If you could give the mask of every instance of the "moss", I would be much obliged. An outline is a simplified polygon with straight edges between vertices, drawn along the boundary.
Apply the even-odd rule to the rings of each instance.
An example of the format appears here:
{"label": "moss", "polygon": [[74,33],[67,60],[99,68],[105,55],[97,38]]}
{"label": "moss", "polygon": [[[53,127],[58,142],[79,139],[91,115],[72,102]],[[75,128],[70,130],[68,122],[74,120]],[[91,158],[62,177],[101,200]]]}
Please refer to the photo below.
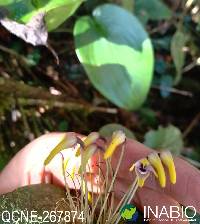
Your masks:
{"label": "moss", "polygon": [[[23,214],[20,212],[31,214],[31,211],[37,211],[33,214],[38,214],[38,217],[43,217],[44,218],[47,212],[44,215],[44,211],[53,212],[54,211],[70,211],[66,199],[66,195],[64,190],[53,185],[47,184],[41,184],[39,185],[33,185],[20,188],[10,193],[5,194],[0,196],[0,224],[5,223],[2,217],[6,218],[6,213],[12,214],[13,211],[18,211],[17,218],[20,216],[18,214]],[[24,218],[23,221],[17,222],[23,224],[27,223],[27,224],[31,223],[31,221]],[[44,223],[63,223],[58,221],[58,216],[56,222],[50,221]],[[41,223],[41,219],[39,218],[38,221],[32,223],[36,224],[37,223]],[[12,224],[17,223],[11,220],[8,223]],[[53,221],[53,215],[52,218]],[[29,218],[30,220],[30,215]]]}

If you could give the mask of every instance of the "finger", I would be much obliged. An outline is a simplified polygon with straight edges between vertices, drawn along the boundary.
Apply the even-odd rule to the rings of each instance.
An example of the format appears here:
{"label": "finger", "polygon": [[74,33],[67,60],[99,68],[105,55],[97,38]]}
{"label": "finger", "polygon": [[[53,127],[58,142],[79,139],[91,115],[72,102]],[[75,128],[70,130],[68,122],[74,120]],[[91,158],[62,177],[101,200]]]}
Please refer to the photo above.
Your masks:
{"label": "finger", "polygon": [[[162,193],[143,187],[144,188],[139,188],[133,198],[133,202],[132,203],[136,205],[138,209],[142,211],[143,212],[143,216],[145,221],[149,221],[152,224],[167,223],[172,224],[179,223],[179,224],[183,223],[187,224],[188,222],[184,215],[182,211],[181,207],[177,201],[170,197]],[[115,204],[116,207],[124,194],[124,189],[128,188],[127,183],[120,181],[122,180],[117,180],[116,184],[116,188],[115,190],[117,197]]]}
{"label": "finger", "polygon": [[41,164],[37,164],[36,166],[32,167],[29,171],[29,184],[39,184],[43,182],[44,176],[44,166]]}
{"label": "finger", "polygon": [[180,223],[178,224],[185,223],[189,223],[182,212],[182,211],[181,207],[177,201],[170,197],[162,193],[150,189],[144,188],[142,188],[137,191],[137,196],[135,199],[135,203],[139,205],[143,212],[145,211],[144,216],[145,219],[149,219],[150,223],[153,224],[166,223],[171,224]]}
{"label": "finger", "polygon": [[[194,206],[200,213],[200,196],[199,192],[200,180],[200,171],[183,160],[179,158],[175,158],[175,164],[177,175],[177,181],[175,185],[172,185],[169,181],[169,177],[167,177],[167,184],[166,188],[162,189],[155,178],[149,179],[146,181],[145,185],[152,189],[156,190],[160,192],[164,192],[177,201],[182,204],[186,206]],[[136,141],[132,140],[127,140],[126,147],[123,160],[121,165],[119,174],[118,176],[128,181],[132,180],[132,174],[128,171],[132,164],[136,161],[147,156],[152,150],[140,143]],[[117,149],[113,157],[113,168],[117,165],[121,149]],[[166,173],[168,172],[166,169]]]}

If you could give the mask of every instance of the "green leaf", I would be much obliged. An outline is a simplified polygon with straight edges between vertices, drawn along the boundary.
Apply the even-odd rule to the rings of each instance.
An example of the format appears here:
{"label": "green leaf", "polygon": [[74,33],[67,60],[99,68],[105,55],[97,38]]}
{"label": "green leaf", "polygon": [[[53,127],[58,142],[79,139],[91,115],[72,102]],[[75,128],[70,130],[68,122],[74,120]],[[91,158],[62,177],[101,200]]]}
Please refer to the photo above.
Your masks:
{"label": "green leaf", "polygon": [[176,127],[172,125],[169,125],[169,126],[165,128],[161,126],[159,126],[158,130],[152,130],[146,133],[145,136],[145,140],[144,144],[154,149],[166,150],[170,150],[171,151],[175,154],[178,155],[180,154],[182,149],[183,149],[183,141],[181,131]]}
{"label": "green leaf", "polygon": [[84,67],[90,80],[99,91],[112,102],[120,107],[130,110],[139,108],[146,99],[150,86],[152,78],[154,60],[152,46],[151,42],[147,34],[137,19],[137,18],[122,8],[118,6],[110,4],[106,4],[96,8],[93,12],[93,17],[86,16],[79,19],[76,23],[74,28],[74,32],[77,56]]}
{"label": "green leaf", "polygon": [[66,121],[64,120],[60,122],[58,128],[58,130],[63,132],[68,130],[69,126],[69,123]]}
{"label": "green leaf", "polygon": [[149,19],[154,20],[170,19],[172,16],[172,11],[161,1],[163,0],[136,0],[135,3],[134,8],[135,6],[135,13],[138,17],[143,23],[147,22]]}
{"label": "green leaf", "polygon": [[174,83],[177,84],[181,79],[182,69],[184,65],[185,61],[185,54],[183,50],[183,48],[185,45],[187,41],[187,35],[184,33],[178,30],[177,30],[172,39],[171,44],[171,54],[176,68],[177,74]]}
{"label": "green leaf", "polygon": [[43,11],[46,13],[45,18],[46,23],[49,31],[50,31],[56,28],[61,24],[69,17],[71,16],[80,5],[83,1],[84,0],[41,0],[43,1],[35,0],[0,0],[0,6],[4,7],[8,10],[9,14],[9,18],[14,20],[18,22],[25,23],[29,22],[32,17],[37,14],[39,13],[37,12]]}
{"label": "green leaf", "polygon": [[123,8],[124,8],[132,13],[133,13],[134,5],[134,0],[122,0],[122,4]]}
{"label": "green leaf", "polygon": [[146,125],[153,126],[157,124],[157,117],[156,112],[148,107],[142,107],[141,109],[140,107],[139,113],[141,117],[141,122],[145,124]]}
{"label": "green leaf", "polygon": [[111,124],[104,125],[104,126],[100,128],[99,132],[101,136],[106,137],[111,137],[113,133],[114,132],[118,130],[122,130],[125,133],[126,137],[133,139],[136,139],[132,131],[125,127],[119,124],[113,123],[109,123]]}

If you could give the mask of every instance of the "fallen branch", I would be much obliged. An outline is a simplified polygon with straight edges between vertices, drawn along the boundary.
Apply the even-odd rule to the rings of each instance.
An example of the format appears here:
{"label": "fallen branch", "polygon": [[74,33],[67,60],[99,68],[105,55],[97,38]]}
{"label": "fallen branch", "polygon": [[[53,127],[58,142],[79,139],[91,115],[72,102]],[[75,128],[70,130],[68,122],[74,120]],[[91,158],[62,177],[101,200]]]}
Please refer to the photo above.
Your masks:
{"label": "fallen branch", "polygon": [[4,97],[10,96],[17,99],[20,104],[25,106],[28,105],[32,106],[41,105],[47,105],[51,107],[66,108],[64,109],[71,110],[85,110],[90,113],[93,112],[99,112],[115,114],[117,113],[117,109],[115,108],[111,108],[99,107],[93,106],[82,100],[79,100],[71,98],[66,95],[63,94],[58,96],[57,95],[53,95],[49,92],[43,88],[30,86],[22,82],[9,79],[0,78],[0,99],[2,95]]}

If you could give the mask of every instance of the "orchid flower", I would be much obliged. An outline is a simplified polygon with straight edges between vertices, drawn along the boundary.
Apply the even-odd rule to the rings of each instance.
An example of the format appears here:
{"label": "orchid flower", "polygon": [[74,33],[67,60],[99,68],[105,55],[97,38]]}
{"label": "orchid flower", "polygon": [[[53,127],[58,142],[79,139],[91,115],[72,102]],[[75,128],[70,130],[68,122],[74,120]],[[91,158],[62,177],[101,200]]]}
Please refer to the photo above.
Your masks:
{"label": "orchid flower", "polygon": [[144,159],[141,159],[132,165],[130,169],[128,170],[133,171],[135,169],[136,176],[138,184],[139,187],[143,187],[144,184],[146,179],[149,177],[150,173],[153,173],[157,178],[157,174],[154,169],[146,158],[142,158]]}
{"label": "orchid flower", "polygon": [[161,160],[158,154],[159,153],[153,152],[148,156],[148,160],[150,163],[155,169],[158,175],[158,179],[161,187],[164,188],[166,185],[166,177],[164,168]]}
{"label": "orchid flower", "polygon": [[104,158],[105,160],[111,157],[118,146],[125,142],[126,138],[126,137],[123,131],[119,130],[120,131],[116,131],[113,133],[111,141],[106,150],[104,154]]}
{"label": "orchid flower", "polygon": [[[99,140],[100,136],[98,132],[93,132],[91,133],[83,140],[84,148],[86,148],[90,145],[96,142],[98,138]],[[76,152],[76,157],[80,156],[81,152],[79,151],[81,150],[80,147],[79,147]]]}
{"label": "orchid flower", "polygon": [[160,153],[153,152],[146,158],[141,159],[135,163],[131,166],[130,171],[136,170],[135,171],[137,177],[138,183],[138,184],[141,188],[144,184],[145,180],[149,177],[150,173],[152,173],[158,178],[160,185],[163,189],[166,185],[166,176],[165,171],[163,165],[164,164],[168,169],[171,183],[174,184],[176,183],[176,171],[172,155],[171,155],[170,151],[163,151]]}
{"label": "orchid flower", "polygon": [[160,153],[160,157],[164,165],[168,168],[170,180],[172,184],[175,184],[176,182],[176,171],[172,155],[170,151],[164,151]]}
{"label": "orchid flower", "polygon": [[78,139],[76,135],[74,134],[76,133],[67,133],[61,140],[54,148],[50,153],[46,159],[45,158],[44,164],[45,166],[49,164],[54,157],[60,152],[65,149],[74,147],[78,142]]}

